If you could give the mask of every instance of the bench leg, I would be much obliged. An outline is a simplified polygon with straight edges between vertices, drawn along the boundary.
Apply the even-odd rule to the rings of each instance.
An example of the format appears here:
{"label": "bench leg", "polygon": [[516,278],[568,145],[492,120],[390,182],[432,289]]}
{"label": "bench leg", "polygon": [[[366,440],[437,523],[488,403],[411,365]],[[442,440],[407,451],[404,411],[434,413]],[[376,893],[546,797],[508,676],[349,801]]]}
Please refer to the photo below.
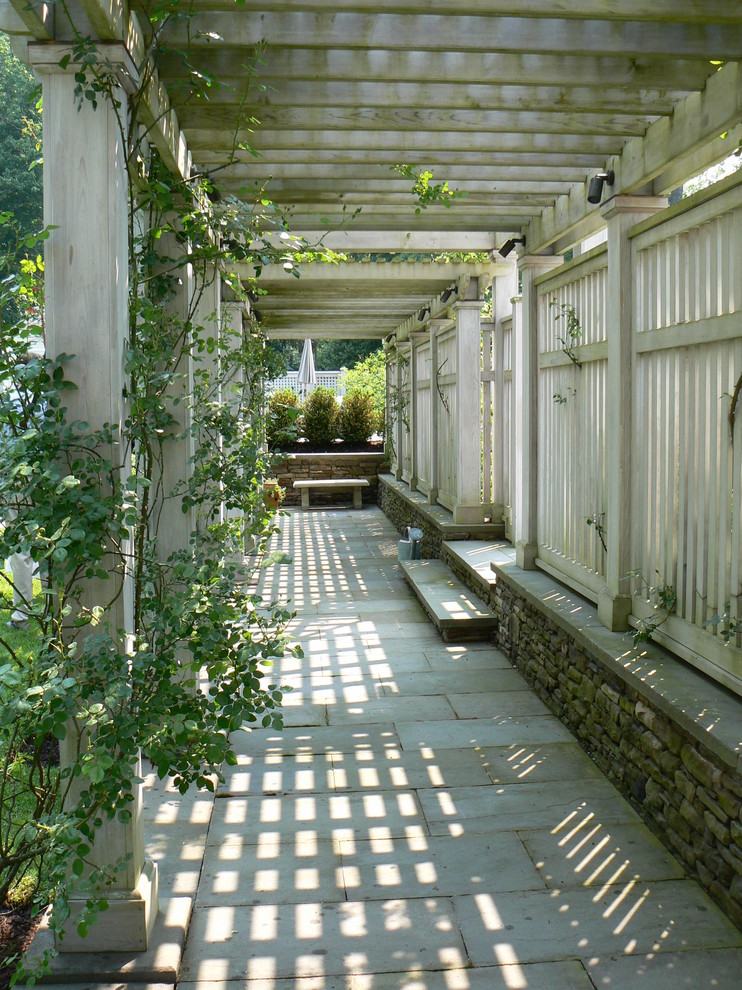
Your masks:
{"label": "bench leg", "polygon": [[302,510],[307,510],[309,507],[309,488],[301,488],[301,502]]}
{"label": "bench leg", "polygon": [[353,509],[362,509],[362,490],[359,486],[353,489]]}

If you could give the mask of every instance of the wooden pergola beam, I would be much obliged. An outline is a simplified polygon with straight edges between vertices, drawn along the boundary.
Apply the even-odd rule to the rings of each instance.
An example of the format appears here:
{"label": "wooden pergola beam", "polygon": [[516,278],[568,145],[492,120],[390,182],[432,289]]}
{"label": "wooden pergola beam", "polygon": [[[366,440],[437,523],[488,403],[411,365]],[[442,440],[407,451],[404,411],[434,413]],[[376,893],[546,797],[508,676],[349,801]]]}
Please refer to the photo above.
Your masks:
{"label": "wooden pergola beam", "polygon": [[[738,57],[742,46],[742,27],[738,19],[714,24],[709,18],[686,25],[668,17],[645,21],[551,17],[493,16],[456,16],[456,48],[461,51],[561,54],[576,51],[589,55],[678,57],[727,60]],[[277,43],[283,48],[331,48],[448,51],[452,48],[451,21],[445,14],[356,13],[347,11],[307,10],[300,12],[266,10],[264,4],[260,17],[246,17],[243,11],[201,10],[187,22],[178,19],[169,26],[165,37],[174,44],[190,43],[193,47],[218,45],[220,38],[244,47]]]}
{"label": "wooden pergola beam", "polygon": [[[563,54],[532,53],[528,51],[509,53],[490,51],[438,51],[435,56],[435,84],[440,85],[504,85],[524,87],[554,86],[558,87],[573,86],[605,89],[607,79],[614,90],[629,92],[657,89],[665,91],[699,91],[710,73],[707,60],[683,58],[679,52],[673,60],[645,57],[575,55],[571,47]],[[431,52],[420,50],[387,50],[384,46],[364,51],[342,46],[328,49],[298,48],[283,49],[278,42],[262,54],[256,80],[278,88],[290,80],[307,81],[329,81],[430,84]],[[236,47],[229,38],[211,47],[204,47],[191,54],[194,64],[212,77],[245,81],[248,58],[244,49]],[[165,54],[160,61],[165,76],[175,79],[182,73],[182,62],[177,56]]]}
{"label": "wooden pergola beam", "polygon": [[[559,4],[559,14],[561,18],[614,20],[661,21],[695,23],[715,22],[732,24],[738,21],[738,14],[727,0],[580,0],[579,4]],[[425,6],[431,14],[463,15],[480,14],[533,18],[554,16],[555,0],[426,0]],[[333,13],[345,12],[350,8],[361,13],[417,13],[420,9],[419,0],[351,0],[323,0],[322,8]],[[317,0],[273,0],[270,9],[283,12],[296,12],[317,10]],[[212,10],[225,9],[225,0],[200,0],[198,8]],[[249,11],[264,11],[265,3],[254,0],[241,0],[240,8]]]}

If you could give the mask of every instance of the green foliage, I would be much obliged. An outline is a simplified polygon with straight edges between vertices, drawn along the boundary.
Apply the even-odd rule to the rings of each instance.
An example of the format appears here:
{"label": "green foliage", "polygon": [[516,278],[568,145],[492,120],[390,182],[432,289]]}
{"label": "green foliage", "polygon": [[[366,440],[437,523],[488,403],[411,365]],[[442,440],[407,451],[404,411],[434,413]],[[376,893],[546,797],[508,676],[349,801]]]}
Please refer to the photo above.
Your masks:
{"label": "green foliage", "polygon": [[378,347],[367,356],[343,374],[341,384],[345,390],[346,402],[349,396],[358,393],[368,396],[372,401],[375,418],[375,429],[383,435],[385,422],[386,378],[386,361],[383,349]]}
{"label": "green foliage", "polygon": [[293,442],[298,437],[298,428],[297,423],[301,410],[299,396],[288,387],[275,392],[271,397],[268,404],[266,427],[266,434],[268,446],[271,451],[280,450],[283,445]]}
{"label": "green foliage", "polygon": [[346,394],[340,410],[340,433],[344,440],[357,443],[366,442],[374,432],[377,422],[373,401],[370,395],[356,391]]}
{"label": "green foliage", "polygon": [[550,306],[559,310],[555,318],[556,322],[564,318],[566,326],[566,336],[556,336],[562,350],[577,368],[581,368],[581,363],[575,353],[574,348],[579,342],[583,335],[583,330],[576,313],[575,307],[567,303],[558,303],[552,299]]}
{"label": "green foliage", "polygon": [[[217,190],[213,178],[198,176],[186,183],[168,174],[149,140],[154,123],[137,116],[158,54],[156,36],[143,64],[140,88],[125,109],[116,102],[114,72],[90,40],[79,37],[63,60],[73,62],[79,101],[116,113],[130,180],[129,335],[125,354],[127,415],[122,425],[81,423],[71,413],[77,363],[73,354],[19,363],[40,330],[40,246],[49,232],[27,236],[9,214],[0,214],[0,503],[14,511],[0,534],[0,560],[21,549],[42,566],[43,592],[31,620],[37,647],[29,654],[0,629],[0,902],[7,901],[41,863],[46,893],[54,905],[50,925],[61,933],[73,891],[88,901],[77,928],[83,933],[107,905],[105,893],[123,864],[94,865],[91,855],[98,829],[108,820],[131,818],[140,750],[183,792],[191,785],[211,788],[223,762],[235,762],[229,734],[247,724],[281,727],[281,688],[271,673],[272,662],[291,648],[284,633],[291,614],[281,603],[261,600],[248,590],[251,570],[258,569],[273,526],[262,488],[270,467],[264,448],[262,382],[276,367],[255,322],[231,331],[201,314],[203,295],[220,278],[241,298],[244,290],[233,273],[241,262],[258,272],[267,264],[290,264],[290,252],[264,238],[263,231],[286,226],[280,211],[260,191],[250,204]],[[174,443],[192,450],[189,476],[171,487],[166,468]],[[182,509],[185,535],[174,552],[166,549],[160,525]],[[66,755],[58,769],[48,762],[49,743],[60,740]],[[134,623],[124,634],[123,593],[129,583]],[[195,290],[185,301],[180,288],[186,265],[193,271]],[[245,537],[256,549],[243,566]],[[160,11],[164,21],[176,14],[176,6]]]}
{"label": "green foliage", "polygon": [[628,576],[633,578],[638,586],[635,595],[653,603],[654,615],[639,619],[633,635],[633,645],[637,646],[641,643],[650,641],[654,632],[665,623],[675,609],[677,598],[675,590],[672,586],[663,584],[650,585],[639,571],[631,571]]}
{"label": "green foliage", "polygon": [[405,164],[392,165],[392,169],[405,177],[413,180],[412,193],[419,203],[414,212],[417,214],[435,204],[444,206],[447,210],[451,208],[452,200],[466,196],[466,191],[451,190],[447,182],[432,184],[433,172],[429,170],[418,171],[413,166]]}
{"label": "green foliage", "polygon": [[[379,342],[375,340],[318,339],[314,341],[314,354],[315,368],[319,371],[333,371],[352,367],[358,362],[379,348]],[[285,369],[297,371],[299,367],[303,345],[302,340],[269,340],[267,345],[269,350],[279,356]]]}
{"label": "green foliage", "polygon": [[30,71],[14,55],[7,36],[0,33],[0,90],[2,97],[0,108],[0,210],[11,211],[24,231],[39,230],[42,225],[42,169],[38,167],[41,120],[36,81]]}
{"label": "green foliage", "polygon": [[331,390],[324,387],[318,387],[309,395],[304,404],[301,419],[301,428],[304,437],[313,445],[329,445],[337,438],[339,427],[339,407],[334,394]]}
{"label": "green foliage", "polygon": [[354,340],[330,339],[316,341],[315,352],[315,367],[319,370],[339,370],[343,368],[351,368],[366,357],[380,349],[379,340]]}

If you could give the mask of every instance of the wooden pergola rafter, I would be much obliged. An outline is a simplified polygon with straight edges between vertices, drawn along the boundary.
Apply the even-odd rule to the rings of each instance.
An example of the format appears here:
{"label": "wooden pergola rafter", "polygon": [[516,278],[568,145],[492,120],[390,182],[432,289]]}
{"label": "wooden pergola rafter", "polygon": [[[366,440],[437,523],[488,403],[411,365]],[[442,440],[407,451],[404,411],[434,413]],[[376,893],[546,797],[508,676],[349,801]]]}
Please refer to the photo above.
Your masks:
{"label": "wooden pergola rafter", "polygon": [[[198,99],[180,57],[166,51],[147,99],[159,149],[174,169],[208,171],[226,191],[249,196],[268,179],[268,195],[289,210],[292,228],[313,238],[341,225],[348,227],[333,243],[350,251],[444,250],[467,236],[478,250],[493,250],[511,233],[525,233],[528,253],[562,251],[601,226],[599,210],[586,200],[588,179],[598,170],[614,169],[614,194],[665,194],[688,177],[736,148],[741,137],[742,89],[735,61],[742,49],[742,11],[721,0],[590,0],[570,4],[555,0],[248,0],[237,6],[225,0],[194,0],[194,18],[172,22],[164,39],[176,46],[188,41],[193,69],[222,81]],[[136,63],[149,29],[146,4],[115,0],[74,0],[69,9],[102,41],[123,41]],[[0,0],[1,24],[19,36],[64,43],[70,31],[52,5],[24,0]],[[410,181],[392,170],[403,162],[466,195],[417,212]],[[334,311],[331,292],[326,307],[333,333],[369,332],[344,311]],[[309,290],[290,279],[298,323]],[[274,288],[262,302],[262,312],[286,313]],[[381,290],[366,292],[368,320],[378,313]],[[426,292],[423,285],[409,288],[408,316]],[[274,324],[282,334],[287,328],[282,316]],[[235,139],[249,147],[234,154]],[[315,305],[305,315],[322,318]],[[244,123],[234,129],[241,109]]]}

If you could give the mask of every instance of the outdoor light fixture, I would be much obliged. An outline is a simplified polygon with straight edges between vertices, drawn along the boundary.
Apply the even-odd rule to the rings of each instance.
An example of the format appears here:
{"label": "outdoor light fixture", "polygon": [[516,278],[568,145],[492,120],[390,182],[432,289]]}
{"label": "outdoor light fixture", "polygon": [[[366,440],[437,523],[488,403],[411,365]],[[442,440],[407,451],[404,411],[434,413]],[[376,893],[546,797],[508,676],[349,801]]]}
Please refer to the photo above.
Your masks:
{"label": "outdoor light fixture", "polygon": [[604,172],[600,172],[590,180],[587,201],[592,204],[599,204],[601,201],[604,182],[611,186],[614,184],[615,174],[613,170],[609,170]]}
{"label": "outdoor light fixture", "polygon": [[504,258],[508,256],[512,251],[516,244],[522,244],[524,247],[526,242],[525,236],[521,236],[506,240],[503,245],[499,249],[499,254]]}
{"label": "outdoor light fixture", "polygon": [[431,311],[430,306],[426,306],[428,307],[424,307],[418,312],[417,317],[418,322],[424,322],[426,317]]}
{"label": "outdoor light fixture", "polygon": [[441,294],[440,297],[440,301],[445,304],[452,296],[458,292],[458,286],[446,288]]}

